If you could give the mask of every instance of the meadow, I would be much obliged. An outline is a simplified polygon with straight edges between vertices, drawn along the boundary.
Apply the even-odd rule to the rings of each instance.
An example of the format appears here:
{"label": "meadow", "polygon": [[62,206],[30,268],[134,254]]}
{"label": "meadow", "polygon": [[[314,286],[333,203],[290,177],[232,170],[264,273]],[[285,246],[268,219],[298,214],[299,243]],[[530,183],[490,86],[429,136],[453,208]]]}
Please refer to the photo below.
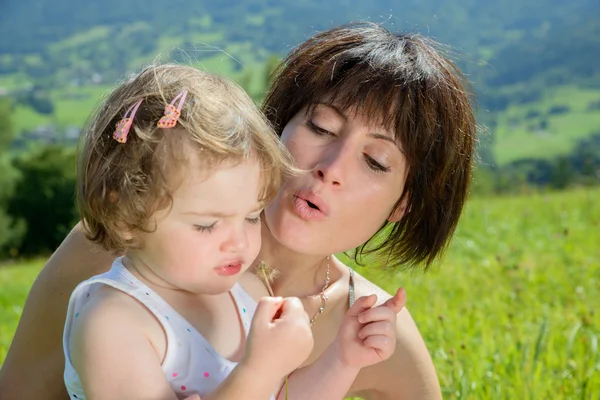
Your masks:
{"label": "meadow", "polygon": [[[566,192],[526,194],[512,197],[478,197],[470,200],[455,237],[443,260],[426,272],[379,273],[357,266],[358,271],[372,278],[389,291],[404,285],[408,295],[408,307],[417,322],[432,355],[446,399],[598,399],[600,395],[600,352],[597,347],[600,334],[600,232],[600,189],[577,189]],[[30,286],[44,260],[34,260],[0,268],[0,365],[4,359]]]}
{"label": "meadow", "polygon": [[526,104],[513,103],[497,117],[497,126],[494,131],[494,140],[493,151],[497,164],[501,166],[523,159],[532,158],[549,160],[557,156],[568,154],[580,140],[598,132],[600,124],[600,90],[593,88],[580,88],[573,85],[565,85],[546,88],[542,100]]}

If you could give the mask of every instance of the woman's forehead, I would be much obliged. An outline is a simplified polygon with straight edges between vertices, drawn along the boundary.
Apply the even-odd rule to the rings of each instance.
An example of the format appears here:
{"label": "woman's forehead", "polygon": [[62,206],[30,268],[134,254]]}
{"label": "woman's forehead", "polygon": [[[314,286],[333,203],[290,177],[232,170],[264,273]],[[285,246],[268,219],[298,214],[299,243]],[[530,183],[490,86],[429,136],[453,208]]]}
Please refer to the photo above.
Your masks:
{"label": "woman's forehead", "polygon": [[394,132],[394,127],[387,126],[384,124],[386,112],[382,109],[378,110],[373,110],[367,107],[357,104],[346,106],[338,102],[322,101],[317,101],[306,108],[306,115],[313,115],[316,113],[326,113],[329,115],[334,115],[343,120],[361,124],[386,136],[395,137]]}

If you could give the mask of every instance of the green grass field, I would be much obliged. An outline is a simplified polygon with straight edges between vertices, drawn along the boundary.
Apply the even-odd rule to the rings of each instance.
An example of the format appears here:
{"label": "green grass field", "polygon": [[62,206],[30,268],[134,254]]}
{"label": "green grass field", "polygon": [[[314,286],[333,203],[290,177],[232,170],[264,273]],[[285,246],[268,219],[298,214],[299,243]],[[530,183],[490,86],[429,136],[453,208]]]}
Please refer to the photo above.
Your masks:
{"label": "green grass field", "polygon": [[[393,279],[358,267],[359,272],[371,277],[389,291],[400,285],[407,289],[408,306],[419,326],[434,360],[446,399],[598,399],[600,395],[600,352],[597,347],[600,334],[600,218],[600,189],[582,190],[506,198],[477,198],[470,201],[453,242],[443,262],[427,273],[403,273]],[[4,358],[29,288],[42,262],[32,262],[21,265],[0,268],[0,364]]]}

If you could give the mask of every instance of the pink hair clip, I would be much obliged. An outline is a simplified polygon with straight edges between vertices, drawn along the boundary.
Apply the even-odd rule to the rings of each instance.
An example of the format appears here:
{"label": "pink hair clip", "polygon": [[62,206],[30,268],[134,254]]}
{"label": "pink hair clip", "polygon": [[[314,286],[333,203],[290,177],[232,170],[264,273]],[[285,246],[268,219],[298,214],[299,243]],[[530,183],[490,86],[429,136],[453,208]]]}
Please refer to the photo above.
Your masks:
{"label": "pink hair clip", "polygon": [[139,107],[143,101],[143,98],[132,105],[126,112],[123,119],[120,120],[116,125],[116,129],[113,134],[113,138],[120,143],[126,143],[128,134],[133,122],[133,119]]}
{"label": "pink hair clip", "polygon": [[[184,102],[188,93],[188,90],[182,90],[173,100],[170,104],[165,107],[164,116],[159,119],[158,123],[158,127],[166,129],[173,128],[176,124],[181,114],[181,110]],[[176,108],[174,105],[174,103],[179,100]]]}

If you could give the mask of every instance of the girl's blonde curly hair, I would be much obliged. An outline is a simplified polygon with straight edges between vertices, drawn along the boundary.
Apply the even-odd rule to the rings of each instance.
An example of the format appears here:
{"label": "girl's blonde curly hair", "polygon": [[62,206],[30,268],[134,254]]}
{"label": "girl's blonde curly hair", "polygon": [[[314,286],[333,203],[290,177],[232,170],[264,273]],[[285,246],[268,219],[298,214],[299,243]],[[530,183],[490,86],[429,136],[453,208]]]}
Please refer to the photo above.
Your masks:
{"label": "girl's blonde curly hair", "polygon": [[[225,78],[187,66],[165,64],[149,66],[119,85],[102,103],[91,117],[82,137],[78,159],[77,203],[89,239],[100,244],[108,251],[119,253],[142,245],[136,238],[135,232],[149,232],[149,218],[156,212],[172,205],[172,195],[184,177],[191,156],[196,156],[207,171],[222,165],[233,165],[254,156],[261,165],[261,201],[268,201],[274,197],[285,176],[293,171],[292,162],[287,152],[263,115],[240,87]],[[183,90],[189,91],[177,124],[174,129],[162,129],[156,126],[167,105]],[[144,99],[135,116],[126,143],[119,143],[113,137],[115,126],[124,116],[126,110],[140,99]]]}

